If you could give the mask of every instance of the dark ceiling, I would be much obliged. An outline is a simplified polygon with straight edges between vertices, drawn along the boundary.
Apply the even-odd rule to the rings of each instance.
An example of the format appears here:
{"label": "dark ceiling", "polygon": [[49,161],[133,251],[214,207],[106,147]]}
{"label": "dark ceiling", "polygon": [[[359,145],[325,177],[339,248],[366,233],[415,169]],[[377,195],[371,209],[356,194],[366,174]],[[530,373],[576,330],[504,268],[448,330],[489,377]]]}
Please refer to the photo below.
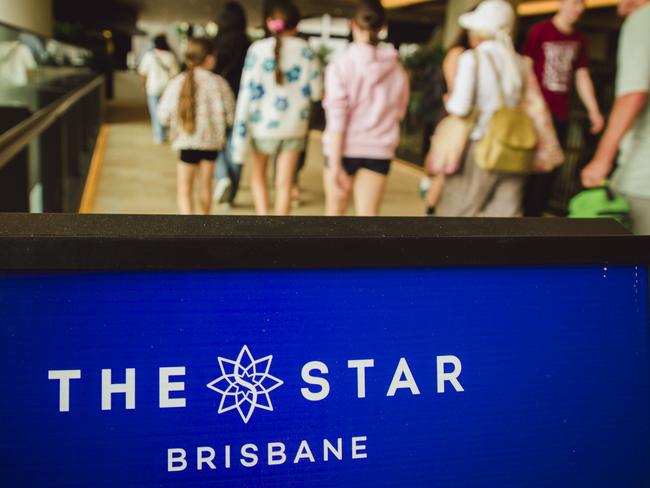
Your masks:
{"label": "dark ceiling", "polygon": [[[120,3],[134,7],[138,10],[140,19],[150,21],[173,21],[206,22],[216,19],[219,12],[227,0],[119,0]],[[420,23],[433,22],[438,22],[444,14],[445,0],[432,0],[431,2],[411,7],[391,11],[391,19],[405,21],[412,21]],[[328,13],[334,16],[349,16],[357,2],[356,0],[296,0],[304,17],[318,16]],[[239,0],[246,8],[250,18],[251,25],[260,25],[262,21],[262,15],[264,0]]]}

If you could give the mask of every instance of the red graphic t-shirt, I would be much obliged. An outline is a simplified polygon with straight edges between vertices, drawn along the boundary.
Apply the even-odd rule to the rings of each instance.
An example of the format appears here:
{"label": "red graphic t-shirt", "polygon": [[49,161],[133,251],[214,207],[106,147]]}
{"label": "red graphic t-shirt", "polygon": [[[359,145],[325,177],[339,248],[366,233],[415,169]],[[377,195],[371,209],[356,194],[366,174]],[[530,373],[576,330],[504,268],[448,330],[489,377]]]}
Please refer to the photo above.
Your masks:
{"label": "red graphic t-shirt", "polygon": [[522,53],[533,59],[535,72],[542,89],[543,94],[554,117],[561,121],[568,121],[571,93],[575,77],[575,73],[578,69],[588,67],[588,58],[586,41],[584,35],[578,32],[566,34],[558,30],[550,19],[535,25],[530,31]]}

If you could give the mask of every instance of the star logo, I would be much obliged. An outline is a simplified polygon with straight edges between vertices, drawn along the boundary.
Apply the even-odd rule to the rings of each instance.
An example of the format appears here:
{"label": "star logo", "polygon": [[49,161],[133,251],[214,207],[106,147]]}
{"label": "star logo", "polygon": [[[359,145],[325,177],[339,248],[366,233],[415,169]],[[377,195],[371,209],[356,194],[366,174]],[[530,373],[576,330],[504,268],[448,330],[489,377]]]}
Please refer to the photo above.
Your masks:
{"label": "star logo", "polygon": [[207,385],[208,388],[222,395],[218,413],[223,414],[236,409],[245,423],[249,422],[256,408],[269,411],[274,411],[269,393],[283,385],[285,383],[268,373],[274,356],[268,356],[255,361],[248,347],[244,346],[235,361],[221,357],[217,358],[223,375]]}

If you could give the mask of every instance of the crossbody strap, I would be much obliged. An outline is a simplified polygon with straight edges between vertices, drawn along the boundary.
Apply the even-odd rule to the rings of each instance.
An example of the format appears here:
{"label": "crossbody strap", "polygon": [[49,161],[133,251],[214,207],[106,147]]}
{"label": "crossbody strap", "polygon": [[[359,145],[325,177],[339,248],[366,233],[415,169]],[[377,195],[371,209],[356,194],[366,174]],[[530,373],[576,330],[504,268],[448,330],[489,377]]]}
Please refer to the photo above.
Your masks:
{"label": "crossbody strap", "polygon": [[478,88],[480,77],[479,79],[480,65],[480,58],[478,53],[476,49],[473,49],[472,52],[475,62],[476,69],[475,73],[474,86],[472,95],[471,108],[472,112],[476,108],[478,96]]}
{"label": "crossbody strap", "polygon": [[486,55],[494,73],[497,81],[498,88],[500,100],[500,104],[502,108],[506,106],[505,99],[505,95],[502,82],[502,79],[498,69],[492,57],[488,52]]}
{"label": "crossbody strap", "polygon": [[169,75],[171,71],[171,67],[167,66],[162,60],[156,51],[152,51],[152,52],[154,56],[158,65]]}

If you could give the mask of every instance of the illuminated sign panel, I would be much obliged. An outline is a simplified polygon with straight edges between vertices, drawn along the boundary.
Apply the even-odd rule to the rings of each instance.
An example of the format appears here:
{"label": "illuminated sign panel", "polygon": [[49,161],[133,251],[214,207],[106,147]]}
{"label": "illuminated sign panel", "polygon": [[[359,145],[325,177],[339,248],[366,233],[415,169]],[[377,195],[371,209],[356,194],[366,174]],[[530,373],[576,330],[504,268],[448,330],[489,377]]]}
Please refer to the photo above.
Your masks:
{"label": "illuminated sign panel", "polygon": [[219,486],[397,487],[646,486],[650,483],[648,274],[645,267],[607,267],[431,268],[427,269],[78,273],[15,274],[0,276],[0,363],[3,373],[1,447],[3,485],[64,487]]}

